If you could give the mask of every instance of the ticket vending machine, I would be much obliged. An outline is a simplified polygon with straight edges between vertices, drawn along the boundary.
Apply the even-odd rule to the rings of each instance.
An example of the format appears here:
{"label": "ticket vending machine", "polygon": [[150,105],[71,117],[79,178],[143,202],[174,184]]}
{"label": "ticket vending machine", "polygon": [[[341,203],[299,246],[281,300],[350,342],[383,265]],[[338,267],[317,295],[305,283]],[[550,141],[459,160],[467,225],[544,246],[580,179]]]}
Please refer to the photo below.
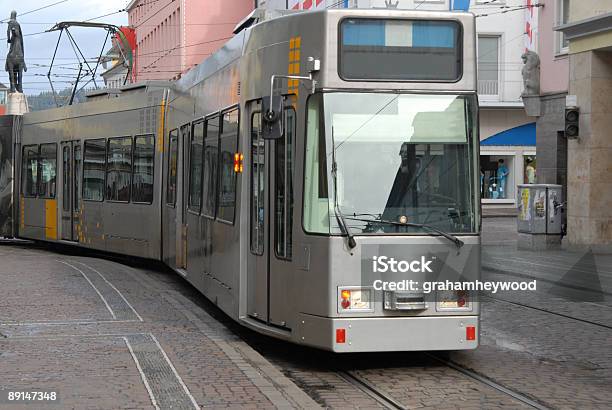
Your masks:
{"label": "ticket vending machine", "polygon": [[534,249],[540,249],[558,246],[561,242],[564,207],[562,197],[562,186],[551,184],[524,184],[518,186],[517,200],[518,206],[517,228],[519,235],[519,248]]}

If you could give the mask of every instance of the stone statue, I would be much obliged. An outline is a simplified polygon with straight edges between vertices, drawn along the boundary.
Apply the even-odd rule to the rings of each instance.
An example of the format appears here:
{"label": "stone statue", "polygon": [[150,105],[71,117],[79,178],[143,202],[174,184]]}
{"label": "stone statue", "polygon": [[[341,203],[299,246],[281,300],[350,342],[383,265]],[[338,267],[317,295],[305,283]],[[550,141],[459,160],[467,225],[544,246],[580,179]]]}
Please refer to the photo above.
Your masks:
{"label": "stone statue", "polygon": [[523,96],[535,96],[540,94],[540,59],[537,53],[536,53],[528,49],[521,57],[524,64],[522,71],[523,82],[524,84]]}
{"label": "stone statue", "polygon": [[23,71],[27,71],[27,69],[24,58],[23,35],[19,24],[16,19],[17,15],[16,11],[12,11],[7,30],[7,41],[10,45],[10,49],[6,59],[5,70],[9,73],[10,85],[10,93],[23,93],[22,85],[23,85],[22,75]]}

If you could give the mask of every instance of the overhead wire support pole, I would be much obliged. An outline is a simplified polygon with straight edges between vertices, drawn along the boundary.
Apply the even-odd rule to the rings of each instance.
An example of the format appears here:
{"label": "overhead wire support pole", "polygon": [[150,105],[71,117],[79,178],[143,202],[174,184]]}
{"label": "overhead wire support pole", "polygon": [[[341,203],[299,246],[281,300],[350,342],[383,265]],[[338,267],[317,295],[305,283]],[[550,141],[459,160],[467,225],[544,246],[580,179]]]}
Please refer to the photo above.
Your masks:
{"label": "overhead wire support pole", "polygon": [[54,101],[56,105],[56,107],[60,107],[57,100],[57,96],[55,91],[53,85],[51,78],[51,74],[55,60],[63,32],[63,28],[60,32],[51,63],[50,62],[49,70],[47,74],[48,79],[53,93]]}
{"label": "overhead wire support pole", "polygon": [[70,100],[68,105],[72,105],[75,97],[76,93],[77,86],[79,81],[83,66],[81,62],[79,65],[79,73],[78,73],[76,82],[71,95]]}

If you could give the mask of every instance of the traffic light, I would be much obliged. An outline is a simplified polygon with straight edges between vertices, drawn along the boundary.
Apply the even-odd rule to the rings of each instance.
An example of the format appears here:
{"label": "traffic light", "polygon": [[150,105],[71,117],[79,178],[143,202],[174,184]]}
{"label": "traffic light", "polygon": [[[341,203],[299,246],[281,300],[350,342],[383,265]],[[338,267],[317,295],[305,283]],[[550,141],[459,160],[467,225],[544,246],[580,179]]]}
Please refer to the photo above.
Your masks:
{"label": "traffic light", "polygon": [[576,106],[571,108],[566,108],[565,113],[565,137],[571,139],[579,137],[579,124],[580,110]]}

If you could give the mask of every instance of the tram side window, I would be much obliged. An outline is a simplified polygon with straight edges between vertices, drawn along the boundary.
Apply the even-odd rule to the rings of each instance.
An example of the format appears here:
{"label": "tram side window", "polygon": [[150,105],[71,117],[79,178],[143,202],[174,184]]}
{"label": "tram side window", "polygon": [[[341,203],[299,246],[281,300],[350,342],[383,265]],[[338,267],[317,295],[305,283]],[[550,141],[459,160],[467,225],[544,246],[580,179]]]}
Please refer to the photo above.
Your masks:
{"label": "tram side window", "polygon": [[291,259],[292,255],[292,233],[294,200],[293,195],[294,159],[293,151],[294,147],[295,129],[295,123],[296,119],[295,112],[291,107],[285,110],[285,130],[283,138],[276,141],[275,148],[275,227],[275,249],[278,257],[284,259]]}
{"label": "tram side window", "polygon": [[206,125],[206,136],[204,146],[204,163],[203,186],[203,201],[202,214],[206,216],[214,218],[216,215],[216,200],[218,168],[218,163],[219,149],[218,145],[219,131],[219,115],[207,119]]}
{"label": "tram side window", "polygon": [[55,198],[56,194],[57,158],[57,144],[41,144],[40,147],[39,172],[40,177],[39,180],[38,196],[44,198]]}
{"label": "tram side window", "polygon": [[154,136],[150,135],[138,136],[134,138],[134,166],[132,188],[132,202],[137,203],[145,203],[149,204],[153,202],[154,166],[155,141]]}
{"label": "tram side window", "polygon": [[237,172],[234,166],[234,157],[238,150],[239,109],[234,109],[224,113],[222,117],[222,131],[220,137],[220,169],[219,202],[218,219],[232,223],[234,222],[236,201],[236,192]]}
{"label": "tram side window", "polygon": [[32,145],[30,146],[24,146],[23,151],[22,164],[23,162],[22,177],[22,191],[24,196],[29,197],[34,197],[37,195],[38,177],[38,145]]}
{"label": "tram side window", "polygon": [[303,226],[306,232],[330,234],[329,198],[327,174],[327,159],[325,137],[324,117],[321,113],[322,99],[320,95],[314,95],[308,100],[307,117],[307,126],[304,180]]}
{"label": "tram side window", "polygon": [[200,211],[202,194],[202,178],[203,156],[203,151],[205,124],[203,121],[194,124],[191,136],[190,149],[190,162],[189,185],[189,209],[198,212]]}
{"label": "tram side window", "polygon": [[169,139],[168,171],[168,182],[166,196],[166,202],[168,205],[175,206],[176,202],[177,175],[178,167],[177,169],[178,153],[178,130],[175,129],[170,132]]}
{"label": "tram side window", "polygon": [[261,136],[261,113],[253,113],[251,125],[251,186],[250,190],[251,194],[250,245],[253,254],[262,255],[264,250],[264,226],[265,210],[264,206],[265,184],[265,160],[264,141]]}
{"label": "tram side window", "polygon": [[80,204],[81,192],[80,187],[82,172],[82,160],[81,145],[74,145],[74,171],[75,175],[74,182],[74,210],[77,211],[80,209]]}
{"label": "tram side window", "polygon": [[70,196],[71,176],[70,161],[70,153],[71,149],[70,145],[64,145],[62,151],[62,162],[63,166],[62,168],[63,182],[62,195],[63,193],[62,203],[62,207],[63,211],[70,212],[70,205],[71,201]]}
{"label": "tram side window", "polygon": [[129,202],[130,196],[132,169],[132,137],[108,138],[106,177],[106,199],[110,201],[123,202]]}
{"label": "tram side window", "polygon": [[106,158],[106,139],[93,139],[85,141],[84,146],[83,177],[83,192],[82,196],[84,200],[93,201],[103,201],[104,197]]}

